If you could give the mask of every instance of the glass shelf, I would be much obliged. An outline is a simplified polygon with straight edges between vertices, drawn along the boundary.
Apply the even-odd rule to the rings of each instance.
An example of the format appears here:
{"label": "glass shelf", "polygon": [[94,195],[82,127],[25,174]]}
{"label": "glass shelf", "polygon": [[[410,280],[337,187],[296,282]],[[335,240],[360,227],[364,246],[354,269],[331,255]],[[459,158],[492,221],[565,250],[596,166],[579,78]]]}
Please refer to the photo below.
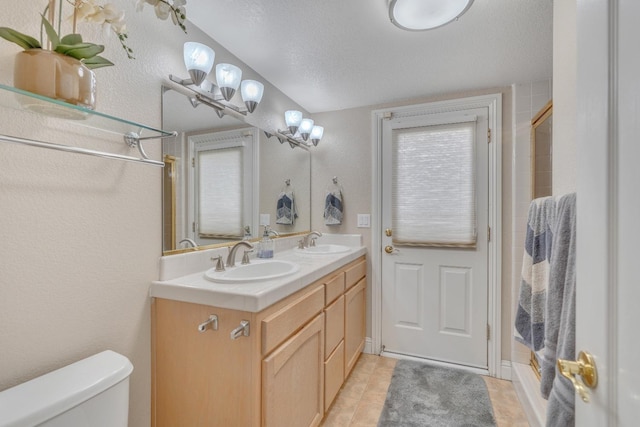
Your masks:
{"label": "glass shelf", "polygon": [[0,105],[17,110],[28,111],[66,120],[72,120],[80,125],[123,135],[134,132],[141,136],[143,132],[150,133],[144,137],[155,137],[159,138],[173,136],[173,132],[167,131],[109,115],[54,99],[49,98],[12,87],[0,84]]}
{"label": "glass shelf", "polygon": [[60,120],[103,132],[117,135],[131,147],[137,147],[141,155],[139,158],[79,148],[41,141],[37,141],[4,135],[0,135],[0,141],[17,143],[45,148],[109,158],[150,164],[164,167],[164,163],[148,159],[141,145],[141,141],[174,137],[177,133],[167,131],[109,115],[54,99],[49,98],[12,87],[0,84],[0,106],[56,119]]}

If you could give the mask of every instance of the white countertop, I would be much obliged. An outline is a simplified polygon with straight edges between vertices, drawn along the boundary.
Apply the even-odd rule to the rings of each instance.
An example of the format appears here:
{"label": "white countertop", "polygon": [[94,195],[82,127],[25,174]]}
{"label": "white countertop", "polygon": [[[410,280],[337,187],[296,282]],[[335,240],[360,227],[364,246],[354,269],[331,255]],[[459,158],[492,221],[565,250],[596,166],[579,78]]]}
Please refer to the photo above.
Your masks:
{"label": "white countertop", "polygon": [[207,269],[168,280],[160,280],[152,282],[150,289],[150,297],[161,298],[251,312],[258,312],[303,288],[365,254],[367,249],[362,246],[352,246],[348,252],[321,255],[300,253],[291,249],[277,253],[273,259],[290,261],[299,265],[300,269],[296,273],[283,277],[265,281],[241,283],[217,283],[205,278],[204,274]]}

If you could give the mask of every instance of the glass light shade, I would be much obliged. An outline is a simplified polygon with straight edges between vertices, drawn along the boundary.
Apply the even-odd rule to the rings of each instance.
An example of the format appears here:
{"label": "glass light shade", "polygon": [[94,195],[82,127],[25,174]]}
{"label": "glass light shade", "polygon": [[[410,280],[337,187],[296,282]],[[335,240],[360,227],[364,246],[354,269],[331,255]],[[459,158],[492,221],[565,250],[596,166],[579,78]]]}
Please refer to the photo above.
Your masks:
{"label": "glass light shade", "polygon": [[292,135],[295,134],[299,127],[303,117],[301,112],[296,110],[289,110],[285,112],[285,122],[288,128]]}
{"label": "glass light shade", "polygon": [[389,7],[389,15],[392,22],[397,26],[403,29],[416,31],[436,28],[444,25],[454,20],[463,14],[472,4],[474,0],[391,0]]}
{"label": "glass light shade", "polygon": [[185,66],[194,84],[198,86],[201,84],[212,69],[215,57],[215,53],[213,49],[203,44],[195,42],[187,42],[184,44],[183,53]]}
{"label": "glass light shade", "polygon": [[312,130],[314,125],[314,121],[311,119],[304,118],[301,122],[298,131],[305,142],[309,137],[310,133]]}
{"label": "glass light shade", "polygon": [[225,100],[229,101],[233,96],[240,84],[242,73],[239,67],[231,64],[224,63],[216,64],[216,76],[217,84],[220,89]]}
{"label": "glass light shade", "polygon": [[322,126],[314,125],[309,136],[315,147],[316,146],[317,146],[323,135],[324,129]]}
{"label": "glass light shade", "polygon": [[252,113],[260,102],[262,98],[264,90],[264,85],[258,81],[252,80],[244,80],[241,84],[241,92],[242,98],[249,112]]}

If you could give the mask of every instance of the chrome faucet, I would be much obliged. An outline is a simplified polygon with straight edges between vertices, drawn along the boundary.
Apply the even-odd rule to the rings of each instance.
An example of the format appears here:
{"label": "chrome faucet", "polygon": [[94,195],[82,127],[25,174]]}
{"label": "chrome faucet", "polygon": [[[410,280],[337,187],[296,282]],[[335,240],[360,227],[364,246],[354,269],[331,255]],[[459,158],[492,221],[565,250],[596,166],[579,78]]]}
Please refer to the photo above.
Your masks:
{"label": "chrome faucet", "polygon": [[277,236],[275,237],[279,236],[279,233],[276,231],[270,228],[268,228],[267,231],[268,234],[272,236]]}
{"label": "chrome faucet", "polygon": [[189,238],[185,238],[180,241],[179,244],[186,243],[187,243],[186,247],[197,247],[197,245],[194,240],[193,240]]}
{"label": "chrome faucet", "polygon": [[[315,241],[317,236],[318,237],[322,237],[322,233],[321,233],[317,231],[311,231],[311,232],[304,236],[302,240],[302,244],[303,248],[306,248],[311,246],[315,246]],[[312,237],[312,236],[316,236],[316,237]]]}
{"label": "chrome faucet", "polygon": [[[226,263],[226,267],[235,267],[235,260],[236,252],[240,246],[244,246],[252,250],[255,247],[247,241],[239,241],[232,247],[230,247],[229,252]],[[243,258],[243,263],[248,263],[248,252],[250,251],[245,251]]]}

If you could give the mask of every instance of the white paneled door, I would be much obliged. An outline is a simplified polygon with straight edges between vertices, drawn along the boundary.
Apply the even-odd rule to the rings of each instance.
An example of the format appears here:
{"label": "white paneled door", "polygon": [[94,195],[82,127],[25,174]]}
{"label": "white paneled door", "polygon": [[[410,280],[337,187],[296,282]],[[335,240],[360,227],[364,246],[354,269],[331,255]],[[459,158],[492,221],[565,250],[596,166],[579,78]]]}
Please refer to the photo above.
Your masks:
{"label": "white paneled door", "polygon": [[[595,360],[598,378],[594,389],[586,389],[587,398],[575,397],[576,427],[637,426],[640,422],[640,342],[638,338],[640,287],[638,262],[640,234],[640,169],[637,164],[640,157],[640,109],[640,57],[638,53],[640,3],[636,0],[577,1],[577,148],[578,164],[577,187],[576,330],[576,350],[590,353]],[[580,375],[576,375],[577,383],[585,379]],[[547,425],[556,425],[551,416]]]}
{"label": "white paneled door", "polygon": [[450,112],[432,113],[409,117],[391,117],[383,122],[382,155],[382,310],[381,337],[385,352],[407,355],[486,369],[488,365],[487,357],[488,259],[489,162],[488,155],[488,108],[474,108]]}

